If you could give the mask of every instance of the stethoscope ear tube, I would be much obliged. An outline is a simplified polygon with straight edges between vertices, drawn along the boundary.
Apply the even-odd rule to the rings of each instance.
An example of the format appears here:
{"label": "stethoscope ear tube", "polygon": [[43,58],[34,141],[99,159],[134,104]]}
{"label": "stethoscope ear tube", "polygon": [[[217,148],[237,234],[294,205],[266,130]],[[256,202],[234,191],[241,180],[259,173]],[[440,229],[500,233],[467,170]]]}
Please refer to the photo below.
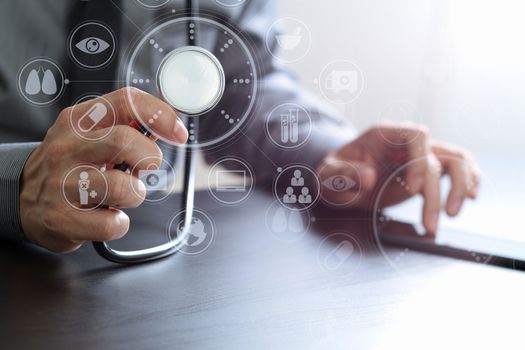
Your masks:
{"label": "stethoscope ear tube", "polygon": [[[195,153],[198,147],[185,147],[184,179],[183,180],[182,207],[185,211],[184,222],[184,226],[181,233],[174,239],[155,247],[132,251],[124,251],[113,249],[105,242],[92,242],[95,251],[102,257],[112,262],[122,264],[135,264],[148,262],[167,257],[175,253],[186,244],[187,237],[190,232],[190,225],[194,209],[195,183]],[[198,16],[198,8],[193,0],[186,0],[186,5],[189,10],[191,16]],[[198,118],[192,120],[193,125],[194,135],[198,136]],[[196,34],[192,33],[192,39],[190,39],[190,33],[188,33],[188,45],[195,45],[196,41]],[[123,171],[128,166],[120,165]]]}

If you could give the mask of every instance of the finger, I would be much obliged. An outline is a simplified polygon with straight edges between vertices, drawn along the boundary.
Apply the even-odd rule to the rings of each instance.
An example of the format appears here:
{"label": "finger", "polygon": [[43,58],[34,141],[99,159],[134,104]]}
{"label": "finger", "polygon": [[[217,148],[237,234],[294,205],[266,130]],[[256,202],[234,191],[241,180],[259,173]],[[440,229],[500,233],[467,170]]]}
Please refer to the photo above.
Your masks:
{"label": "finger", "polygon": [[479,194],[479,190],[481,182],[481,171],[477,163],[473,157],[467,156],[466,161],[467,167],[469,171],[469,179],[467,189],[467,196],[471,199],[476,199]]}
{"label": "finger", "polygon": [[123,211],[113,208],[109,209],[100,209],[85,213],[70,212],[70,220],[64,223],[68,227],[70,240],[91,241],[108,241],[118,239],[127,233],[129,228],[129,218]]}
{"label": "finger", "polygon": [[[120,125],[113,128],[109,133],[108,137],[96,143],[82,143],[75,151],[75,158],[88,162],[95,163],[103,163],[118,164],[125,163],[132,167],[137,167],[144,170],[147,164],[142,164],[145,159],[148,164],[152,163],[159,167],[162,159],[162,153],[158,145],[152,140],[146,137],[134,128],[124,125]],[[107,130],[103,129],[90,132],[89,135],[95,137],[106,134]]]}
{"label": "finger", "polygon": [[56,218],[55,220],[60,223],[59,229],[55,230],[44,236],[43,241],[39,243],[55,253],[76,251],[85,241],[108,241],[118,239],[125,235],[129,229],[129,217],[122,211],[115,209],[102,209],[89,212],[78,212],[69,208],[68,209],[54,214]]}
{"label": "finger", "polygon": [[428,129],[424,126],[415,124],[410,122],[392,123],[388,122],[380,125],[381,132],[388,140],[396,145],[400,145],[407,154],[401,161],[408,162],[405,173],[406,181],[408,185],[410,192],[414,194],[418,193],[422,190],[425,179],[427,168],[425,162],[409,162],[412,160],[424,158],[430,151],[428,139]]}
{"label": "finger", "polygon": [[443,164],[450,163],[451,160],[456,160],[462,162],[466,173],[466,197],[474,199],[478,196],[481,177],[481,172],[479,167],[473,156],[468,152],[458,147],[441,142],[432,142],[432,148],[434,152],[438,157],[438,158]]}
{"label": "finger", "polygon": [[474,171],[471,175],[471,179],[469,183],[468,190],[467,194],[469,198],[473,199],[477,198],[479,194],[479,190],[481,182],[481,176],[479,172],[478,171]]}
{"label": "finger", "polygon": [[[114,122],[119,125],[128,125],[133,121],[137,119],[155,135],[177,143],[185,143],[188,137],[188,132],[184,125],[175,112],[168,104],[158,98],[151,95],[136,88],[126,87],[98,98],[93,99],[74,106],[70,108],[71,122],[81,126],[85,130],[89,131],[104,128],[111,127]],[[115,114],[114,120],[109,114],[114,112]],[[105,108],[108,114],[102,117]],[[92,126],[95,121],[98,121],[97,126]]]}
{"label": "finger", "polygon": [[427,156],[428,161],[427,170],[423,187],[422,194],[424,199],[423,214],[423,225],[428,233],[432,235],[436,234],[441,206],[440,189],[441,166],[437,158],[432,154]]}
{"label": "finger", "polygon": [[451,188],[449,192],[446,204],[446,213],[451,216],[456,216],[460,211],[465,199],[468,195],[469,181],[471,181],[471,175],[466,163],[463,159],[446,157],[446,158],[441,159],[445,172],[450,175],[451,183]]}
{"label": "finger", "polygon": [[103,204],[114,207],[125,208],[134,208],[139,206],[144,200],[146,193],[146,188],[143,182],[136,177],[116,169],[112,170],[108,170],[102,173],[92,169],[87,169],[84,176],[73,174],[67,178],[67,182],[64,187],[66,198],[74,207],[89,209]]}

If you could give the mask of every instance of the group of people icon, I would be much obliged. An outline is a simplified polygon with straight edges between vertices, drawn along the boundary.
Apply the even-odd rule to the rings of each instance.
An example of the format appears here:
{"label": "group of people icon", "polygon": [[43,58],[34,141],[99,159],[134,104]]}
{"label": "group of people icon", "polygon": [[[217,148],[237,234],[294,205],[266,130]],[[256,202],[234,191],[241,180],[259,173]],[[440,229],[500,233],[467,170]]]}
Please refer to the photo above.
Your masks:
{"label": "group of people icon", "polygon": [[[283,203],[288,204],[294,204],[298,203],[303,204],[308,204],[312,203],[312,197],[310,193],[309,189],[305,184],[304,178],[302,176],[301,170],[297,169],[294,172],[290,182],[290,186],[286,187],[286,192],[283,197]],[[297,196],[295,193],[295,188],[299,188],[297,187],[301,187],[300,194]]]}

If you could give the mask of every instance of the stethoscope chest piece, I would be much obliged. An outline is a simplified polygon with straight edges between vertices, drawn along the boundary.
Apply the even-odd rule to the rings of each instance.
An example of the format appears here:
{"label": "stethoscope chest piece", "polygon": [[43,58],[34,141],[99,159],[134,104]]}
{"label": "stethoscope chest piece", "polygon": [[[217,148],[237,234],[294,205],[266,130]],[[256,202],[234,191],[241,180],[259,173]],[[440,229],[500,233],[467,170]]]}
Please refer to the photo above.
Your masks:
{"label": "stethoscope chest piece", "polygon": [[157,72],[157,81],[162,98],[177,111],[190,116],[200,115],[207,112],[217,105],[223,95],[225,87],[225,76],[223,68],[218,59],[209,51],[200,47],[192,46],[185,46],[176,49],[167,54],[162,61]]}

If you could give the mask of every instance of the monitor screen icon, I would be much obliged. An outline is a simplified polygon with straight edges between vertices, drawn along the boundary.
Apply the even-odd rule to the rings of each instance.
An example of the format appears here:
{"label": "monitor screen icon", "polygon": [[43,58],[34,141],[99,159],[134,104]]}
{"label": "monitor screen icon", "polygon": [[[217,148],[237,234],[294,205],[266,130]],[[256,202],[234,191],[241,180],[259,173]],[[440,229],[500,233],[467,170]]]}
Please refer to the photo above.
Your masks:
{"label": "monitor screen icon", "polygon": [[246,170],[217,170],[215,175],[216,185],[216,191],[221,192],[246,192]]}

